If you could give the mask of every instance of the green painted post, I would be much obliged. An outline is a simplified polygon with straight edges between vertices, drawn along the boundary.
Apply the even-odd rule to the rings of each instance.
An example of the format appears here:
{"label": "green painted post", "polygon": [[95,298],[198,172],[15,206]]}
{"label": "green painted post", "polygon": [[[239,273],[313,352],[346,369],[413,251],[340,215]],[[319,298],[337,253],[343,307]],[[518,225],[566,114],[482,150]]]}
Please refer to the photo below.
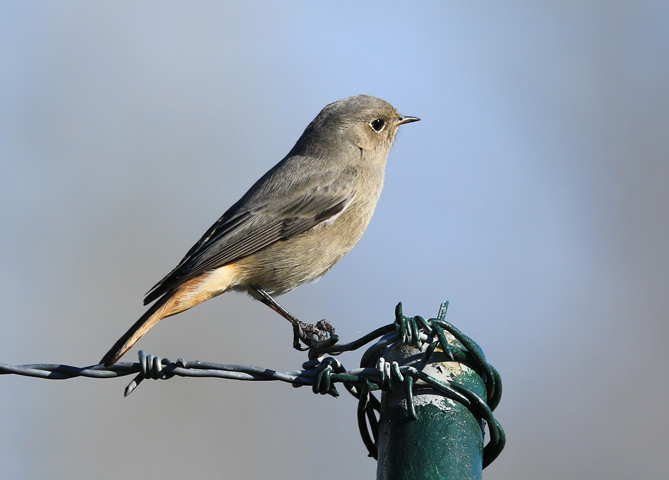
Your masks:
{"label": "green painted post", "polygon": [[[481,479],[483,455],[483,422],[479,422],[466,406],[449,398],[420,380],[413,385],[416,420],[412,418],[407,405],[406,384],[400,384],[382,395],[379,424],[377,480],[402,480],[445,479],[452,480]],[[461,384],[482,398],[486,399],[486,388],[480,376],[465,364],[455,361],[450,361],[442,351],[436,350],[426,365],[423,361],[424,353],[429,345],[425,344],[420,348],[396,344],[383,353],[387,362],[395,361],[401,366],[411,366],[444,383],[448,380]],[[444,332],[450,345],[461,345],[448,332]]]}

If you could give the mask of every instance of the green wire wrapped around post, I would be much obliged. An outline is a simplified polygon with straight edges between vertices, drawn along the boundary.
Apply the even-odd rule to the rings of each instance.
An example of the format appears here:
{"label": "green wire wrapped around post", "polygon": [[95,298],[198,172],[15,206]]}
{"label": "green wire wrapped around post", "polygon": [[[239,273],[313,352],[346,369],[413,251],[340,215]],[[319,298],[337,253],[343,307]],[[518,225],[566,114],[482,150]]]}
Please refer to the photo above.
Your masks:
{"label": "green wire wrapped around post", "polygon": [[[425,320],[420,317],[407,318],[401,315],[401,305],[398,305],[397,321],[404,340],[389,344],[379,358],[378,371],[385,372],[391,386],[383,389],[378,422],[377,451],[378,457],[377,480],[398,480],[445,479],[452,480],[481,479],[482,469],[493,460],[504,444],[503,432],[493,417],[488,403],[494,408],[501,395],[501,382],[497,373],[485,360],[480,349],[472,340],[444,321],[447,304],[443,304],[438,319]],[[484,450],[484,436],[485,420],[490,421],[491,442]],[[491,396],[486,385],[499,391]],[[464,341],[458,340],[453,333]]]}

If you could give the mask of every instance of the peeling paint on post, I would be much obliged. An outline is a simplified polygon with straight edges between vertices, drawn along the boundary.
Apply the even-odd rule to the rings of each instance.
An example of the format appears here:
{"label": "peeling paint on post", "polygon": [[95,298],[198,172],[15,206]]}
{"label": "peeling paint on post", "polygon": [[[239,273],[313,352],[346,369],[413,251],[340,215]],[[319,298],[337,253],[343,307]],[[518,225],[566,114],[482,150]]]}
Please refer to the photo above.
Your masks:
{"label": "peeling paint on post", "polygon": [[[383,393],[379,422],[378,459],[377,480],[401,480],[446,479],[450,480],[481,479],[483,450],[483,424],[463,405],[448,398],[443,394],[418,380],[413,388],[416,419],[412,419],[407,407],[407,396],[403,386],[399,385],[389,392]],[[385,352],[384,356],[388,362],[396,361],[401,366],[411,366],[428,374],[443,382],[449,380],[462,384],[485,399],[486,393],[484,383],[478,374],[466,365],[448,360],[442,352],[438,351],[433,354],[427,365],[422,360],[427,343],[421,348],[394,345]],[[448,343],[461,348],[460,344],[448,333]]]}

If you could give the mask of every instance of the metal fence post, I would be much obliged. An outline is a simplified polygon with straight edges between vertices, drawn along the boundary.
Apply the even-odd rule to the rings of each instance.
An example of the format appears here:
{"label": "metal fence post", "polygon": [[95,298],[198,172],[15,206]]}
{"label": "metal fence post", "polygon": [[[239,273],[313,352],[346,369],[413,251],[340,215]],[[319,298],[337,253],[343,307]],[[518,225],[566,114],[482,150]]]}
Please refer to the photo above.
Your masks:
{"label": "metal fence post", "polygon": [[[481,479],[484,447],[484,422],[476,418],[467,406],[448,397],[441,392],[418,380],[413,386],[413,399],[414,419],[408,404],[406,388],[412,386],[405,383],[396,385],[382,396],[379,421],[377,480],[397,480],[446,479],[450,480]],[[425,344],[419,347],[396,344],[387,349],[384,355],[387,362],[397,362],[400,367],[413,366],[443,383],[454,382],[466,387],[481,398],[486,399],[486,387],[480,376],[471,368],[460,361],[452,361],[439,349],[432,354],[427,364],[423,363],[424,353],[429,345]],[[456,345],[457,341],[448,333],[448,344]]]}

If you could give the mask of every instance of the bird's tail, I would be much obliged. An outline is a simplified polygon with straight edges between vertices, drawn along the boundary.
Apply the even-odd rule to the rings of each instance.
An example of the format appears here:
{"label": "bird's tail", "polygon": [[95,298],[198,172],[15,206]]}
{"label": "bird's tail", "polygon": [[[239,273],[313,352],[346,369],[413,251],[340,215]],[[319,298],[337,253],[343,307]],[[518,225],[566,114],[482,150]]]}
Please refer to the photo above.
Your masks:
{"label": "bird's tail", "polygon": [[171,312],[175,298],[174,292],[170,292],[162,297],[147,310],[113,346],[104,356],[100,362],[106,367],[110,367],[118,361],[150,328],[163,318],[169,315]]}
{"label": "bird's tail", "polygon": [[150,328],[163,318],[177,314],[224,292],[235,282],[238,267],[233,263],[195,277],[183,283],[174,289],[166,293],[155,302],[149,309],[114,345],[100,361],[105,367],[109,367],[118,361],[120,357],[136,343]]}

